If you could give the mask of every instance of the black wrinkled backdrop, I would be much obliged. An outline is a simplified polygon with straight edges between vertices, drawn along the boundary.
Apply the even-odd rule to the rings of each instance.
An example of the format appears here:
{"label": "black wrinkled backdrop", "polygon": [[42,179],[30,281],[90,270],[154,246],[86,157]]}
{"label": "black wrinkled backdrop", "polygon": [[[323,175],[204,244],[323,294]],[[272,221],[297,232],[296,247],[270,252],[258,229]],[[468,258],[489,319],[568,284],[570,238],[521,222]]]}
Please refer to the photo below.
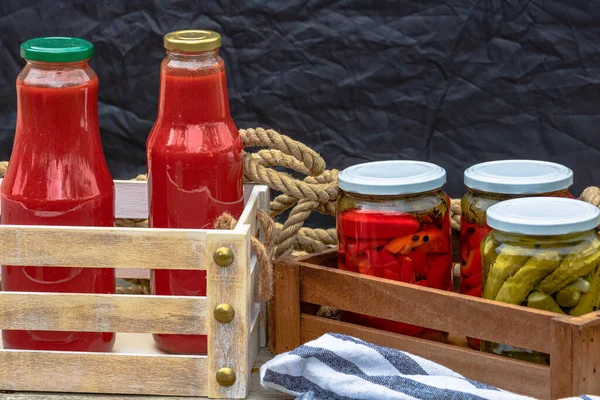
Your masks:
{"label": "black wrinkled backdrop", "polygon": [[160,62],[164,55],[162,36],[169,31],[192,28],[214,29],[223,35],[222,57],[226,60],[232,116],[240,128],[260,126],[279,130],[321,152],[330,168],[342,168],[360,162],[387,159],[419,159],[441,164],[448,172],[447,192],[453,197],[463,195],[462,171],[476,162],[507,158],[533,158],[560,162],[575,170],[574,194],[578,195],[585,186],[600,184],[599,133],[600,55],[600,2],[535,0],[361,1],[250,0],[212,1],[59,1],[1,0],[0,11],[0,159],[9,159],[16,116],[15,78],[25,62],[19,56],[19,43],[33,37],[54,35],[83,37],[94,43],[96,51],[91,63],[100,78],[99,118],[106,159],[115,178],[129,178],[145,171],[145,142],[156,115]]}

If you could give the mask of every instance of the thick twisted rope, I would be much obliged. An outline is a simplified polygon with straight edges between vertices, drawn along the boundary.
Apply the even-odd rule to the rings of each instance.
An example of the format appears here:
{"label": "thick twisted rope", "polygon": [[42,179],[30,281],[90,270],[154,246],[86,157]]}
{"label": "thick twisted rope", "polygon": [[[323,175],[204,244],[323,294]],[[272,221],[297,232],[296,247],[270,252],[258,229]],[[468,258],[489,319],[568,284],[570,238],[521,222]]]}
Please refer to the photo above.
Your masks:
{"label": "thick twisted rope", "polygon": [[[264,235],[264,243],[255,237],[251,237],[251,246],[253,251],[257,258],[257,262],[259,267],[259,284],[258,297],[263,300],[268,300],[272,297],[273,291],[273,275],[272,254],[275,236],[275,224],[269,214],[262,210],[258,210],[256,216],[263,229]],[[237,223],[236,219],[228,213],[223,213],[216,222],[214,228],[217,229],[234,229]]]}
{"label": "thick twisted rope", "polygon": [[[253,153],[246,152],[243,159],[244,165],[244,177],[246,181],[265,185],[281,193],[270,202],[270,215],[275,218],[289,209],[289,216],[282,224],[275,224],[265,251],[258,249],[264,259],[268,253],[270,258],[290,254],[295,250],[310,253],[333,247],[338,243],[335,229],[312,229],[304,227],[304,222],[313,211],[328,215],[335,215],[338,192],[337,182],[338,170],[326,170],[326,163],[319,154],[305,145],[273,130],[260,128],[239,130],[245,149],[262,148]],[[452,199],[450,213],[454,237],[460,229],[460,218],[461,214],[460,199]],[[582,194],[580,199],[600,207],[600,187],[588,187]],[[268,298],[271,292],[272,272],[264,271],[261,266],[261,281],[263,285],[261,291],[263,298]],[[115,223],[119,226],[138,227],[147,227],[147,220],[118,219]],[[223,216],[224,220],[218,219],[219,226],[235,226],[234,219]],[[288,173],[273,168],[287,169],[307,176],[298,180]],[[4,177],[8,163],[0,161],[0,177]],[[265,227],[269,225],[265,220],[266,214],[259,213],[261,222]],[[146,175],[139,175],[135,180],[146,180]]]}

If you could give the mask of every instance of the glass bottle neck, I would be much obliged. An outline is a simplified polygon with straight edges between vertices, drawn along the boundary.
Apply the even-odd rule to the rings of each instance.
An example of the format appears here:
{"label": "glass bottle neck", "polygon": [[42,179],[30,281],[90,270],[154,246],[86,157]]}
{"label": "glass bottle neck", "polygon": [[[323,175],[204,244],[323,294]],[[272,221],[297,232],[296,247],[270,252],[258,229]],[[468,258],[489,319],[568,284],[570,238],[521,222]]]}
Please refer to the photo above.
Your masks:
{"label": "glass bottle neck", "polygon": [[186,125],[220,121],[230,118],[224,61],[218,56],[218,50],[199,52],[200,53],[187,53],[167,51],[167,56],[161,65],[161,74],[158,119],[163,123],[184,124]]}
{"label": "glass bottle neck", "polygon": [[47,62],[31,60],[27,60],[27,64],[34,68],[44,70],[64,70],[83,69],[88,67],[88,60],[77,61],[71,62]]}

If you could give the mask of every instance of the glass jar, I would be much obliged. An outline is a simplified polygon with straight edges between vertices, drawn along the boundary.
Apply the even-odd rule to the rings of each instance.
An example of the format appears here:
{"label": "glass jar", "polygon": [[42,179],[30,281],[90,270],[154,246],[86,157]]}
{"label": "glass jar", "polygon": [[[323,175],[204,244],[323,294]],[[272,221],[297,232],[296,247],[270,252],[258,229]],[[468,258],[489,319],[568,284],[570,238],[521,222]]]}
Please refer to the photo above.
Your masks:
{"label": "glass jar", "polygon": [[[445,169],[431,163],[412,161],[383,161],[356,165],[343,170],[339,176],[339,186],[342,192],[337,205],[338,269],[444,290],[452,290],[451,269],[452,265],[449,208],[449,199],[441,189],[446,179]],[[392,332],[438,340],[446,340],[447,334],[416,326],[349,312],[341,312],[341,318],[345,321]],[[369,296],[369,293],[359,293],[358,296]]]}
{"label": "glass jar", "polygon": [[[99,134],[97,105],[98,79],[87,60],[93,55],[93,45],[84,39],[61,37],[34,38],[21,44],[21,56],[28,61],[16,80],[17,94],[17,120],[14,144],[7,172],[1,186],[1,224],[24,225],[114,226],[114,185],[105,160]],[[27,266],[2,266],[2,291],[82,293],[115,293],[115,270],[106,268],[74,268]],[[114,333],[3,330],[3,348],[14,349],[80,351],[111,351],[115,337]]]}
{"label": "glass jar", "polygon": [[[222,36],[212,31],[189,30],[169,33],[163,38],[167,54],[161,65],[161,76],[158,115],[147,142],[147,154],[149,209],[149,226],[157,228],[197,228],[210,229],[218,217],[226,212],[238,219],[244,209],[243,196],[242,143],[237,128],[230,115],[224,61],[218,54]],[[151,274],[151,293],[160,295],[206,296],[206,271],[166,270],[153,270]],[[158,334],[153,336],[159,349],[170,353],[207,354],[207,337],[203,335],[172,335]]]}
{"label": "glass jar", "polygon": [[[481,297],[481,265],[480,242],[490,231],[486,223],[486,213],[487,209],[498,202],[515,198],[539,196],[552,197],[573,197],[567,189],[573,184],[573,173],[569,168],[555,163],[531,160],[505,160],[482,163],[475,165],[467,169],[464,174],[464,182],[468,189],[461,202],[460,258],[461,262],[461,268],[460,293],[477,297]],[[477,339],[467,338],[470,348],[480,349],[480,343]]]}
{"label": "glass jar", "polygon": [[[487,210],[487,224],[494,230],[482,241],[483,263],[482,290],[483,298],[574,316],[579,316],[597,310],[600,303],[600,238],[595,229],[600,222],[600,209],[590,204],[579,200],[558,198],[523,198],[500,202]],[[548,364],[549,355],[484,341],[481,346],[482,350],[521,359]]]}

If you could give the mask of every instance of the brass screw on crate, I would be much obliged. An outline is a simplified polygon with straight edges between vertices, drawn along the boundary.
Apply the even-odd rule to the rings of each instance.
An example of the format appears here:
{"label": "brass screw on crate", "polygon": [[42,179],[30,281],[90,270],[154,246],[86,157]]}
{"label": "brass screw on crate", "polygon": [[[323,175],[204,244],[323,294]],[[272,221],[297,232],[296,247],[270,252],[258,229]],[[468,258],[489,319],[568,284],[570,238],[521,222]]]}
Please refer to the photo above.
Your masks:
{"label": "brass screw on crate", "polygon": [[215,307],[214,312],[214,316],[217,321],[223,323],[228,323],[232,321],[235,315],[235,311],[232,306],[226,303],[221,303]]}
{"label": "brass screw on crate", "polygon": [[219,247],[214,253],[213,257],[214,261],[218,266],[223,267],[228,267],[232,264],[234,260],[234,256],[233,252],[230,248],[226,247]]}
{"label": "brass screw on crate", "polygon": [[218,370],[216,376],[217,382],[222,386],[227,387],[231,386],[235,383],[236,379],[236,374],[232,369],[227,367],[223,367]]}

